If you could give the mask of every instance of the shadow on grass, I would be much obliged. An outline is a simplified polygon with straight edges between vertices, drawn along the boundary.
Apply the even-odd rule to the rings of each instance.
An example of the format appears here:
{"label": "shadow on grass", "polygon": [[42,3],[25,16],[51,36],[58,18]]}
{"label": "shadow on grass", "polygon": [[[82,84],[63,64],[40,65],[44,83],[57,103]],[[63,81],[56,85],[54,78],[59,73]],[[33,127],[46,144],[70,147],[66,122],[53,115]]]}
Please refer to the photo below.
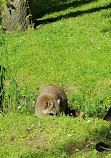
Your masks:
{"label": "shadow on grass", "polygon": [[43,20],[34,20],[35,26],[34,25],[35,29],[38,25],[42,24],[45,24],[55,22],[64,18],[67,18],[65,19],[72,17],[82,16],[84,14],[96,12],[104,9],[108,9],[111,8],[111,3],[106,6],[93,8],[88,10],[79,11],[73,12],[71,12],[67,14],[59,16],[55,18],[50,18]]}
{"label": "shadow on grass", "polygon": [[2,101],[3,103],[4,93],[4,87],[5,73],[5,69],[1,64],[0,66],[0,111],[3,110]]}
{"label": "shadow on grass", "polygon": [[97,0],[76,0],[72,2],[72,0],[66,1],[68,0],[39,0],[36,2],[35,0],[31,0],[30,4],[29,2],[31,12],[33,19],[35,19],[40,18],[46,14],[52,13],[55,12],[63,11],[64,10],[72,7],[74,8],[85,4],[90,3],[94,1],[99,1]]}

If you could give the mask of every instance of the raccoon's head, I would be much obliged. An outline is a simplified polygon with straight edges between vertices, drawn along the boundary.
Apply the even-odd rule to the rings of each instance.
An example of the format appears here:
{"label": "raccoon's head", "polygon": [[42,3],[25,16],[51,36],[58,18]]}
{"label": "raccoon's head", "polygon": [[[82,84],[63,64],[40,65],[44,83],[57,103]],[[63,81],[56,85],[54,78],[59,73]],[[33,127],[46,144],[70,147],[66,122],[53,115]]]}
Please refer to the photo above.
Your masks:
{"label": "raccoon's head", "polygon": [[57,114],[60,110],[60,99],[56,100],[58,101],[54,100],[50,100],[46,102],[43,112],[44,114],[48,114],[54,116],[52,115],[57,115]]}

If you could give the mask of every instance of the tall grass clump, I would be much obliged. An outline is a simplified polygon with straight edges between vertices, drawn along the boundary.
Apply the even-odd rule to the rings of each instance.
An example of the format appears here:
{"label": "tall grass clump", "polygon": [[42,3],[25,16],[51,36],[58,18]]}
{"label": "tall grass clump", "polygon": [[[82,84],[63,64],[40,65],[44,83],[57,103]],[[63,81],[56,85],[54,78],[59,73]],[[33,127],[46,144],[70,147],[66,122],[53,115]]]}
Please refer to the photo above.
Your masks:
{"label": "tall grass clump", "polygon": [[[1,50],[0,59],[0,68],[1,66],[0,73],[0,88],[1,110],[5,113],[14,111],[13,112],[17,111],[22,113],[25,112],[32,113],[34,104],[35,102],[33,101],[34,99],[33,95],[31,91],[26,88],[28,87],[24,85],[22,88],[19,88],[14,78],[15,76],[16,78],[17,70],[17,52],[15,47],[13,45],[13,49],[9,53],[7,45],[5,41],[5,37],[1,32],[0,37],[0,46]],[[14,74],[13,76],[12,72],[13,70]],[[10,64],[11,62],[11,66]],[[11,57],[13,58],[10,58]]]}

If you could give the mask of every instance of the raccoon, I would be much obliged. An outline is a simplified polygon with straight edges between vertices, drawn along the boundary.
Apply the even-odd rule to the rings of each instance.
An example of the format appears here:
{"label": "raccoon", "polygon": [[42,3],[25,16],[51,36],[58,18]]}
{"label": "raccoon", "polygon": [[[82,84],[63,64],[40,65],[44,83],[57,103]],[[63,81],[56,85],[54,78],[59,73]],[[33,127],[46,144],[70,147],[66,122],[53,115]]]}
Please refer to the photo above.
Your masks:
{"label": "raccoon", "polygon": [[67,116],[69,113],[70,117],[71,115],[76,116],[84,117],[84,113],[76,110],[70,110],[69,106],[68,108],[67,97],[64,91],[59,87],[55,85],[49,85],[42,88],[42,89],[39,94],[37,98],[36,104],[35,107],[35,115],[36,113],[37,117],[41,117],[46,114],[51,115],[56,115],[61,112],[63,114],[64,112]]}

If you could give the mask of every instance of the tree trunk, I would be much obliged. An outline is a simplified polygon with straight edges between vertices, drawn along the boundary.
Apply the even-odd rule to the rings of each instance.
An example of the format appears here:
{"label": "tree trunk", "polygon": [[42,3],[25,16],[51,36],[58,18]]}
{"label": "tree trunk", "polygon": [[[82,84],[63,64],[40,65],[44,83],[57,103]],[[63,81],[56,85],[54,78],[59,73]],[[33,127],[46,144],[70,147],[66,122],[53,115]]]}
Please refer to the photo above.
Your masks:
{"label": "tree trunk", "polygon": [[19,29],[20,30],[26,30],[28,26],[28,25],[30,22],[29,18],[27,18],[28,13],[29,15],[28,11],[26,1],[22,0],[11,0],[10,3],[8,3],[2,7],[2,26],[6,28],[4,29],[11,31]]}

